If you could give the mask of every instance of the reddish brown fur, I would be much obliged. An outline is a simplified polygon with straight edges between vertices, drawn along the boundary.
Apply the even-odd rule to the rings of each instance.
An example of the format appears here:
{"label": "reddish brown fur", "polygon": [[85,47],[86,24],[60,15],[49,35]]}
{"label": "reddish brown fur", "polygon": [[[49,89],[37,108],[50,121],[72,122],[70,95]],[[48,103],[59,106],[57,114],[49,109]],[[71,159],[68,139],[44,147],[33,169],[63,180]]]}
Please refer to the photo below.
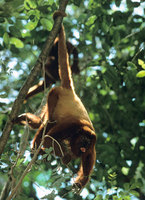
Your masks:
{"label": "reddish brown fur", "polygon": [[[56,39],[53,45],[50,53],[46,64],[45,65],[45,81],[39,81],[39,83],[35,85],[30,88],[27,95],[25,99],[27,99],[43,91],[45,87],[49,87],[50,85],[55,83],[58,79],[59,81],[58,66],[58,46],[59,38],[56,38]],[[79,73],[78,62],[78,52],[76,48],[68,41],[66,42],[67,48],[67,49],[69,56],[72,55],[73,55],[73,62],[71,68],[73,73]]]}
{"label": "reddish brown fur", "polygon": [[[63,162],[66,164],[73,158],[81,158],[81,166],[76,179],[75,183],[81,188],[85,186],[88,181],[94,165],[96,158],[95,145],[96,141],[96,137],[94,129],[87,112],[84,106],[79,98],[76,94],[74,88],[73,81],[71,75],[71,71],[69,65],[69,61],[66,47],[64,30],[62,26],[59,37],[58,55],[59,53],[59,73],[61,81],[61,86],[55,87],[49,92],[46,106],[40,117],[36,117],[29,113],[23,114],[23,122],[27,117],[28,124],[35,128],[40,127],[35,135],[33,142],[33,148],[38,147],[41,141],[42,135],[45,129],[45,132],[46,137],[44,143],[44,148],[52,146],[52,140],[48,137],[51,136],[61,144],[64,155],[61,152],[59,146],[55,142],[54,149],[54,153],[62,158]],[[66,140],[69,146],[66,152],[64,144]],[[22,123],[22,115],[15,121]],[[48,120],[56,123],[47,123]]]}

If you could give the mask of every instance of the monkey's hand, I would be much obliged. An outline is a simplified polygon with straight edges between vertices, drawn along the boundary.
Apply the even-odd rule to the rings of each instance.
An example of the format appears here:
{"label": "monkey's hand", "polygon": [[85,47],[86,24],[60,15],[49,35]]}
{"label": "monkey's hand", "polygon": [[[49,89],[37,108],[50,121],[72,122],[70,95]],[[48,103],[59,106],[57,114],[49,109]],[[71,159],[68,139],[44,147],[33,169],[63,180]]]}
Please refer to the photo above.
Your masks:
{"label": "monkey's hand", "polygon": [[87,176],[81,176],[83,177],[79,176],[76,178],[74,185],[73,183],[73,189],[76,193],[80,193],[80,192],[89,180],[89,177]]}

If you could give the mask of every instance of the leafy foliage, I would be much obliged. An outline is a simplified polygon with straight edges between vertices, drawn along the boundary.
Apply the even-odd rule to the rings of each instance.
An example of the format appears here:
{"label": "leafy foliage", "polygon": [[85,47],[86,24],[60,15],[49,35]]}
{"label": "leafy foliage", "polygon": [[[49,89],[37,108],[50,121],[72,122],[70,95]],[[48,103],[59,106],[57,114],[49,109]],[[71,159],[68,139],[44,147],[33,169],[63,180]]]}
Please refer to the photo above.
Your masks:
{"label": "leafy foliage", "polygon": [[[124,0],[87,0],[83,1],[77,0],[71,0],[67,8],[67,16],[64,22],[67,37],[78,47],[79,54],[81,74],[74,77],[77,92],[86,106],[95,127],[98,138],[96,147],[97,153],[97,159],[95,168],[91,178],[90,182],[80,195],[73,192],[70,182],[74,177],[75,171],[73,165],[77,169],[79,161],[75,161],[68,166],[62,166],[59,160],[48,154],[38,158],[38,160],[26,176],[22,184],[21,192],[17,194],[16,199],[39,199],[41,193],[47,199],[54,199],[59,196],[63,199],[96,199],[113,199],[126,200],[134,198],[139,199],[145,198],[145,133],[145,105],[144,101],[145,97],[145,56],[144,52],[145,46],[144,1]],[[53,0],[1,0],[0,5],[0,78],[1,82],[0,89],[0,123],[1,129],[3,129],[11,109],[12,104],[35,62],[53,25],[52,15],[58,6],[58,2]],[[1,158],[1,163],[0,185],[3,186],[8,179],[8,174],[13,168],[12,174],[16,183],[20,178],[22,173],[31,159],[30,154],[30,144],[35,132],[32,130],[26,130],[28,141],[26,139],[24,154],[19,156],[21,151],[24,132],[24,127],[16,125],[13,129],[4,152]],[[39,106],[45,94],[39,94],[23,105],[22,112],[40,112]],[[39,77],[36,77],[35,85],[38,81]]]}
{"label": "leafy foliage", "polygon": [[[142,70],[138,72],[136,76],[140,78],[144,77],[145,75],[145,70]],[[145,63],[140,59],[139,58],[138,63],[143,69],[145,69]]]}

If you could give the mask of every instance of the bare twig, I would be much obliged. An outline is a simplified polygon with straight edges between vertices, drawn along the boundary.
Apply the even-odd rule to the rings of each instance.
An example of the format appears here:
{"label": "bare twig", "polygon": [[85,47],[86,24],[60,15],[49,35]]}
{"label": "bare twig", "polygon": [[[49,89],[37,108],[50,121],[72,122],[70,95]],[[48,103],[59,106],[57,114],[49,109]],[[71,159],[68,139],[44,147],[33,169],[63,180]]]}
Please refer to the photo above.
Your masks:
{"label": "bare twig", "polygon": [[44,139],[45,138],[49,138],[52,139],[53,143],[52,144],[54,151],[54,155],[55,153],[54,141],[56,144],[57,144],[61,152],[62,158],[64,155],[61,145],[60,146],[59,142],[49,135],[45,135]]}
{"label": "bare twig", "polygon": [[[13,196],[14,197],[15,196],[18,190],[21,185],[23,180],[26,175],[30,170],[33,167],[31,166],[35,163],[35,159],[36,160],[40,150],[41,150],[43,144],[46,138],[46,137],[52,139],[52,141],[56,143],[58,145],[61,152],[62,156],[64,156],[64,154],[61,146],[57,140],[56,140],[52,137],[48,135],[45,135],[47,124],[46,124],[44,128],[43,133],[42,140],[39,146],[36,150],[32,159],[30,163],[29,163],[21,176],[21,177],[16,186],[11,190],[11,194],[10,195],[6,200],[11,200]],[[16,165],[19,158],[20,154],[19,154],[16,161],[12,167],[11,168],[11,172],[10,170],[11,176],[12,179],[13,177],[13,170]],[[54,151],[55,153],[55,148]]]}
{"label": "bare twig", "polygon": [[[14,120],[17,116],[20,110],[28,90],[32,84],[36,76],[39,72],[41,68],[43,62],[45,63],[49,54],[54,41],[59,31],[63,17],[62,16],[58,16],[55,21],[52,30],[49,35],[48,39],[46,40],[45,45],[35,65],[31,71],[31,72],[21,89],[16,100],[15,101],[13,105],[12,110],[4,128],[3,133],[0,139],[0,155],[1,155],[3,151],[9,137],[11,131],[13,127],[13,118]],[[64,11],[68,2],[68,0],[61,0],[59,8],[59,10]]]}
{"label": "bare twig", "polygon": [[43,145],[44,141],[44,139],[43,139],[40,144],[33,157],[31,161],[27,166],[22,175],[20,178],[20,179],[14,189],[12,190],[10,195],[7,199],[7,200],[11,200],[13,196],[17,193],[17,191],[21,184],[24,178],[31,168],[37,158],[37,156],[40,150],[42,145]]}
{"label": "bare twig", "polygon": [[10,191],[12,182],[11,183],[11,179],[9,176],[8,180],[3,188],[1,193],[0,200],[5,200],[7,197]]}

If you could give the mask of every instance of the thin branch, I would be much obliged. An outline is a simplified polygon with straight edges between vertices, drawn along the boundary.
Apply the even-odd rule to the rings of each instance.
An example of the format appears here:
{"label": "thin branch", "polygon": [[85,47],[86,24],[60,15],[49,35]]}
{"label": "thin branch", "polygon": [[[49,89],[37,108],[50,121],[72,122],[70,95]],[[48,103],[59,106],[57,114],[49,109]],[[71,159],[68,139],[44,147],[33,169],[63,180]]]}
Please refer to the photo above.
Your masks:
{"label": "thin branch", "polygon": [[[46,63],[47,59],[54,41],[59,31],[62,21],[63,17],[62,16],[58,16],[55,21],[51,32],[50,33],[47,40],[46,41],[43,49],[35,65],[32,69],[29,76],[20,90],[20,91],[12,107],[12,110],[8,119],[6,123],[4,128],[3,133],[0,139],[0,156],[4,150],[6,144],[9,137],[11,131],[13,127],[13,118],[14,120],[17,116],[20,110],[28,90],[32,84],[35,79],[35,78],[40,71],[41,67],[42,67],[42,63]],[[68,0],[61,0],[60,3],[59,10],[64,12],[65,11]]]}
{"label": "thin branch", "polygon": [[44,139],[43,139],[40,144],[33,157],[30,163],[28,164],[21,177],[14,189],[12,190],[10,195],[7,199],[7,200],[11,200],[12,198],[16,193],[22,182],[24,178],[31,168],[37,158],[37,156],[40,150],[42,145],[43,145],[44,141]]}
{"label": "thin branch", "polygon": [[44,138],[48,138],[52,139],[53,143],[54,155],[55,153],[54,142],[58,145],[59,149],[61,152],[62,157],[64,157],[64,154],[61,146],[58,141],[49,135],[45,135]]}
{"label": "thin branch", "polygon": [[18,152],[16,160],[13,165],[12,165],[10,170],[8,174],[9,174],[9,176],[7,181],[1,193],[0,199],[3,200],[5,200],[8,196],[10,192],[12,189],[13,188],[15,187],[15,179],[13,173],[13,171],[16,166],[18,161],[24,153],[25,149],[26,149],[26,145],[28,141],[29,131],[29,127],[27,126],[26,125],[24,133],[21,138],[20,145],[20,151]]}
{"label": "thin branch", "polygon": [[[53,141],[58,145],[61,152],[62,156],[64,156],[64,154],[61,146],[57,140],[56,140],[52,137],[48,135],[45,135],[47,124],[46,124],[44,128],[42,139],[42,140],[39,146],[36,150],[32,159],[30,163],[29,163],[21,176],[21,177],[16,186],[11,190],[11,194],[10,195],[6,200],[11,200],[16,194],[18,190],[21,185],[24,178],[30,170],[35,162],[44,142],[47,136],[48,137],[52,139],[52,141]],[[18,158],[19,160],[19,156],[18,156],[16,161],[12,167],[11,168],[11,174],[13,174],[13,168],[16,166],[17,162]],[[55,153],[55,148],[54,151]],[[12,178],[12,175],[11,176]]]}
{"label": "thin branch", "polygon": [[0,196],[0,200],[5,200],[7,197],[10,191],[12,182],[11,183],[11,178],[9,177],[4,187],[3,188]]}

